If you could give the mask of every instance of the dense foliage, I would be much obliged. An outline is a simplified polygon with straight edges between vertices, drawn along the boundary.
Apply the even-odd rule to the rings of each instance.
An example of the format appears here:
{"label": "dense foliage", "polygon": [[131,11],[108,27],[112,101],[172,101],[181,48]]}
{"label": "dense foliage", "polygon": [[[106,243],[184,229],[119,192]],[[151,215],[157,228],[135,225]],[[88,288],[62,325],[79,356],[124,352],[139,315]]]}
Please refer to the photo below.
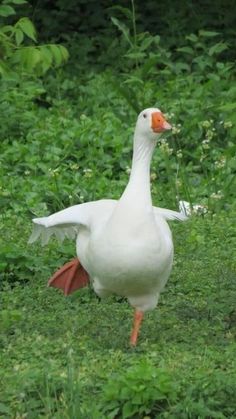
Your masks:
{"label": "dense foliage", "polygon": [[[0,168],[1,246],[0,269],[2,310],[0,314],[1,376],[0,417],[105,418],[157,418],[232,418],[236,416],[235,391],[236,286],[234,251],[235,247],[236,91],[233,39],[236,33],[232,2],[211,2],[198,2],[190,7],[189,3],[161,2],[120,2],[115,7],[113,2],[77,1],[29,2],[22,0],[3,0],[0,5],[0,115],[1,121]],[[46,215],[70,205],[104,197],[118,198],[126,185],[130,170],[133,128],[137,114],[142,108],[158,105],[165,113],[173,126],[173,131],[160,141],[154,156],[151,175],[153,200],[156,205],[177,209],[180,198],[200,206],[200,212],[184,225],[172,225],[176,247],[176,260],[173,275],[156,311],[146,317],[139,347],[133,352],[127,345],[131,312],[126,302],[115,297],[102,304],[89,288],[66,299],[54,290],[45,290],[45,282],[55,268],[74,255],[74,243],[67,242],[62,245],[52,241],[46,249],[39,245],[27,246],[32,217]]]}

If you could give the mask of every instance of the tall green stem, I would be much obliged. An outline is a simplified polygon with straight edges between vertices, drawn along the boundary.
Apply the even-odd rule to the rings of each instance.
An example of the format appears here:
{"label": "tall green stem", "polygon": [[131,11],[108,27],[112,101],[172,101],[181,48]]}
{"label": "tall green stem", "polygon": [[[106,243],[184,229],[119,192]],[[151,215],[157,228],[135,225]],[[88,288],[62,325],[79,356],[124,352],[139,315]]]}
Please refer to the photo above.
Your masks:
{"label": "tall green stem", "polygon": [[[131,0],[132,10],[132,16],[133,32],[134,39],[135,53],[137,50],[137,37],[136,22],[135,7],[134,0]],[[135,61],[136,68],[138,68],[138,60],[136,56]]]}

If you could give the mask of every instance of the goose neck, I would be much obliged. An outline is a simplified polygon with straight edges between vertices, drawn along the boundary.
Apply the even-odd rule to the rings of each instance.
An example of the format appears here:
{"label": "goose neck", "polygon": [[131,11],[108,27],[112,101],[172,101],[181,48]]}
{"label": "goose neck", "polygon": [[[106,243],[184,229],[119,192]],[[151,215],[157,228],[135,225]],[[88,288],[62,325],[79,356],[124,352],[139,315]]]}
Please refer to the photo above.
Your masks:
{"label": "goose neck", "polygon": [[150,186],[150,166],[153,153],[155,146],[155,142],[146,138],[135,135],[134,138],[134,148],[130,178],[128,184],[124,193],[125,196],[135,200],[136,202],[141,201],[145,205],[149,204],[152,205]]}

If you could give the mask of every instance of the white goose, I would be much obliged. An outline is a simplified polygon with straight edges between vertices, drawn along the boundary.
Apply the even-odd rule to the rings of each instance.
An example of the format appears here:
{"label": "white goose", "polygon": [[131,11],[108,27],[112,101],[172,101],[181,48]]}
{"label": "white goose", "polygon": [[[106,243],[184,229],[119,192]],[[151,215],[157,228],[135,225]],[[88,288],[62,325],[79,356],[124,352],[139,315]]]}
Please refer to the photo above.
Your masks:
{"label": "white goose", "polygon": [[77,236],[76,247],[78,257],[65,265],[55,273],[49,281],[49,285],[63,289],[66,295],[87,284],[90,279],[95,292],[101,297],[107,296],[113,293],[127,298],[130,303],[135,309],[134,324],[130,340],[132,345],[136,344],[140,325],[145,312],[156,307],[160,293],[164,287],[170,274],[173,260],[173,250],[172,235],[166,220],[183,220],[187,219],[185,214],[152,206],[150,187],[150,165],[152,156],[158,137],[163,131],[171,129],[171,125],[166,121],[159,108],[148,108],[140,113],[137,120],[134,136],[134,147],[131,174],[128,184],[119,200],[102,200],[76,205],[46,217],[34,219],[34,230],[29,240],[30,244],[41,236],[43,245],[47,243],[53,233],[60,239]]}

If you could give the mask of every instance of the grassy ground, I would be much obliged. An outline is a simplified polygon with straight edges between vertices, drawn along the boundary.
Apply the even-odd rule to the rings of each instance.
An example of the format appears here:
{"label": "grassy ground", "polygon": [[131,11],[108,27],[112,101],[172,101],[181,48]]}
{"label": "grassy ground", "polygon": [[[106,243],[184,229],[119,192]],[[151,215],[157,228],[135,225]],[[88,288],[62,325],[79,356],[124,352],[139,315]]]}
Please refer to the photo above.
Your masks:
{"label": "grassy ground", "polygon": [[[236,297],[235,264],[233,260],[233,249],[235,242],[234,221],[230,214],[194,219],[182,224],[172,224],[176,247],[175,263],[172,275],[156,310],[146,315],[137,349],[130,348],[128,342],[132,318],[132,310],[126,302],[115,298],[101,301],[87,288],[66,298],[58,290],[45,288],[46,274],[39,271],[35,279],[24,285],[6,289],[2,294],[3,310],[1,314],[1,394],[0,411],[2,417],[33,418],[41,417],[54,418],[155,417],[208,418],[236,418],[236,371],[235,356],[236,320],[235,303]],[[31,247],[30,252],[51,253],[55,258],[57,246],[53,244],[50,249]]]}
{"label": "grassy ground", "polygon": [[[1,249],[0,270],[1,299],[0,326],[0,417],[21,419],[48,418],[88,419],[119,418],[147,419],[154,418],[236,418],[236,370],[235,359],[236,341],[235,208],[235,138],[236,130],[235,107],[235,71],[233,65],[222,52],[228,50],[223,36],[214,32],[202,31],[185,39],[176,51],[171,51],[149,33],[140,33],[132,47],[117,38],[104,53],[106,61],[85,62],[84,67],[80,61],[82,43],[75,41],[70,50],[71,60],[65,70],[57,69],[44,77],[22,76],[3,81],[0,94],[1,135],[0,150],[0,245]],[[119,198],[126,184],[130,170],[133,129],[138,112],[149,106],[161,107],[174,128],[158,146],[154,154],[151,172],[153,204],[177,210],[180,198],[204,206],[207,215],[193,217],[184,224],[171,222],[176,250],[173,272],[156,310],[146,315],[137,348],[130,348],[129,341],[133,313],[126,301],[116,297],[101,302],[89,288],[65,298],[58,290],[46,288],[47,280],[53,271],[75,255],[74,243],[59,245],[54,241],[44,248],[38,244],[27,246],[32,218],[48,215],[68,206],[101,198]]]}

